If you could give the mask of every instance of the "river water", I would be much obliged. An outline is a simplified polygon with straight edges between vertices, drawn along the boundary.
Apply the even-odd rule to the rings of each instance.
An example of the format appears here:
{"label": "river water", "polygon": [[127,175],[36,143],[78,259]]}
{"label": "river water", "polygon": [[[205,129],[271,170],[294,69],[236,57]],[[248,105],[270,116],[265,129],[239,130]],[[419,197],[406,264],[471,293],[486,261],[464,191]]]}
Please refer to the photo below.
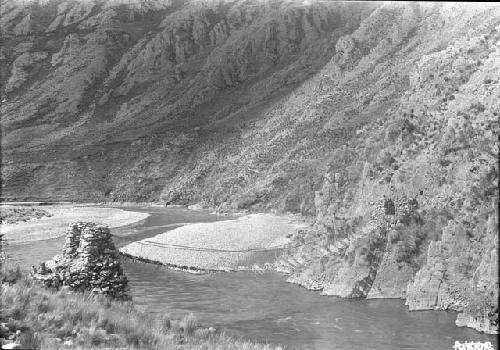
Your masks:
{"label": "river water", "polygon": [[[128,277],[134,302],[154,314],[168,314],[175,318],[179,318],[188,313],[193,313],[202,324],[226,329],[232,335],[256,341],[284,344],[289,349],[378,349],[382,350],[403,349],[451,350],[455,341],[489,341],[498,349],[497,337],[484,335],[467,328],[459,328],[455,326],[456,313],[430,311],[408,312],[402,300],[346,300],[334,297],[328,297],[285,282],[284,276],[274,273],[237,272],[196,275],[167,269],[163,267],[124,259],[123,266]],[[228,218],[185,209],[149,208],[127,208],[134,211],[149,212],[151,216],[139,223],[130,227],[113,230],[113,234],[125,237],[115,239],[115,243],[120,246],[133,239],[140,239],[153,236],[173,228],[179,223],[210,222]],[[24,266],[28,266],[50,258],[61,251],[64,238],[28,243],[10,244],[6,249],[7,255]]]}

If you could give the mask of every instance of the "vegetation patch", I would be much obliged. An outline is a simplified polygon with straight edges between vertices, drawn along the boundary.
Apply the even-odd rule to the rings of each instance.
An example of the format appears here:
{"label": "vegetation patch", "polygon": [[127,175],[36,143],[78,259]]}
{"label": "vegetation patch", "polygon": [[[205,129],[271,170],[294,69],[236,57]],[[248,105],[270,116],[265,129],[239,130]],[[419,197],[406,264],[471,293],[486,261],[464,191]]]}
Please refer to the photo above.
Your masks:
{"label": "vegetation patch", "polygon": [[0,337],[19,344],[22,348],[45,349],[66,349],[70,348],[85,349],[113,348],[140,349],[252,349],[260,350],[281,349],[283,347],[267,344],[260,344],[230,337],[223,331],[218,331],[213,328],[202,328],[191,314],[180,320],[172,320],[166,315],[155,318],[129,301],[118,301],[89,293],[74,293],[61,290],[46,289],[29,278],[26,272],[3,264],[1,276],[2,285],[0,300],[0,323],[2,327]]}
{"label": "vegetation patch", "polygon": [[14,208],[2,207],[0,211],[0,223],[9,223],[24,222],[33,219],[39,219],[43,217],[50,217],[53,215],[45,210],[29,207],[18,207]]}

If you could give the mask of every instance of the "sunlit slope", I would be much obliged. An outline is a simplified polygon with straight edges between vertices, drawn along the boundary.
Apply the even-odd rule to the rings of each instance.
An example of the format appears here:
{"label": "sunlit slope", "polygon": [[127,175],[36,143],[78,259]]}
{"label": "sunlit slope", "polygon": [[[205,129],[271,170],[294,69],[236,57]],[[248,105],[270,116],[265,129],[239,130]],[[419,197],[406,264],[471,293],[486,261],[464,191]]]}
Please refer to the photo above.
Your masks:
{"label": "sunlit slope", "polygon": [[291,281],[331,294],[349,297],[405,297],[411,309],[440,308],[464,311],[459,322],[491,333],[498,324],[498,218],[497,214],[498,146],[500,102],[500,8],[497,4],[312,2],[279,1],[191,2],[137,2],[127,6],[96,2],[74,3],[49,1],[44,5],[2,6],[1,27],[4,34],[1,53],[3,90],[2,115],[2,196],[9,198],[133,201],[156,201],[175,203],[203,203],[212,207],[288,211],[313,216],[314,230],[294,237],[299,246],[283,259],[281,267],[292,273]]}
{"label": "sunlit slope", "polygon": [[[374,8],[375,4],[319,2],[309,4],[293,1],[142,1],[121,6],[121,2],[78,1],[49,1],[45,3],[10,1],[2,5],[2,84],[4,100],[2,104],[3,197],[126,200],[160,200],[165,187],[174,182],[190,167],[195,166],[202,151],[239,142],[242,132],[250,122],[265,118],[263,113],[323,66],[334,55],[337,38],[353,31]],[[179,193],[183,201],[192,199],[183,193]]]}

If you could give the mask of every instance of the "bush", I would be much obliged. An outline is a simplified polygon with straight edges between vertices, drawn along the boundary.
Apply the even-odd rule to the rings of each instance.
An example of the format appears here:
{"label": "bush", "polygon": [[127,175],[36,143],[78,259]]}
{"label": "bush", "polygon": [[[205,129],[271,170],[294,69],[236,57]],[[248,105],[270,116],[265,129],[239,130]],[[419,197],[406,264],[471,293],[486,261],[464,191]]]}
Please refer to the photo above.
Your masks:
{"label": "bush", "polygon": [[23,276],[22,272],[19,266],[15,266],[17,267],[11,269],[7,267],[4,271],[4,266],[2,266],[2,272],[0,278],[2,284],[5,283],[13,284],[20,280]]}
{"label": "bush", "polygon": [[395,230],[392,230],[388,232],[388,237],[387,235],[388,241],[392,244],[394,244],[400,240],[400,235],[399,231]]}
{"label": "bush", "polygon": [[402,129],[401,128],[397,123],[392,123],[394,124],[390,124],[386,129],[385,135],[385,139],[384,141],[388,143],[394,143],[399,135],[400,135]]}
{"label": "bush", "polygon": [[470,110],[475,112],[478,113],[484,112],[486,108],[482,103],[478,102],[476,103],[475,103],[470,106]]}
{"label": "bush", "polygon": [[196,319],[193,314],[188,314],[180,321],[180,325],[181,329],[184,333],[185,336],[189,336],[193,334],[196,329],[197,328],[198,328]]}
{"label": "bush", "polygon": [[411,214],[405,215],[400,219],[400,223],[394,230],[390,232],[390,240],[393,244],[397,242],[396,251],[396,262],[405,262],[410,263],[414,262],[416,257],[420,254],[420,249],[427,239],[427,235],[429,227],[425,224],[423,219],[418,212],[412,212]]}

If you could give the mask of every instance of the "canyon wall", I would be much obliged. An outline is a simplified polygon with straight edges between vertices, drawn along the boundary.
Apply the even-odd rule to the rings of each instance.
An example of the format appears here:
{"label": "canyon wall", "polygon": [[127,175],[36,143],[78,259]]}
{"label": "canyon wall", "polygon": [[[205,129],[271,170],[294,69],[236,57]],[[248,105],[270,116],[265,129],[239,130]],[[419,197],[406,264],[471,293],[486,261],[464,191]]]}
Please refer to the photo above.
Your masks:
{"label": "canyon wall", "polygon": [[237,209],[300,213],[314,222],[314,228],[295,236],[293,246],[278,268],[291,273],[290,281],[330,294],[358,298],[404,297],[411,310],[435,308],[461,311],[458,323],[493,333],[498,325],[498,145],[500,102],[500,8],[497,4],[313,2],[277,1],[192,1],[85,2],[52,0],[44,3],[8,1],[1,9],[2,38],[2,197],[12,199],[64,199],[88,201],[142,201],[177,204],[200,203],[223,211]]}

